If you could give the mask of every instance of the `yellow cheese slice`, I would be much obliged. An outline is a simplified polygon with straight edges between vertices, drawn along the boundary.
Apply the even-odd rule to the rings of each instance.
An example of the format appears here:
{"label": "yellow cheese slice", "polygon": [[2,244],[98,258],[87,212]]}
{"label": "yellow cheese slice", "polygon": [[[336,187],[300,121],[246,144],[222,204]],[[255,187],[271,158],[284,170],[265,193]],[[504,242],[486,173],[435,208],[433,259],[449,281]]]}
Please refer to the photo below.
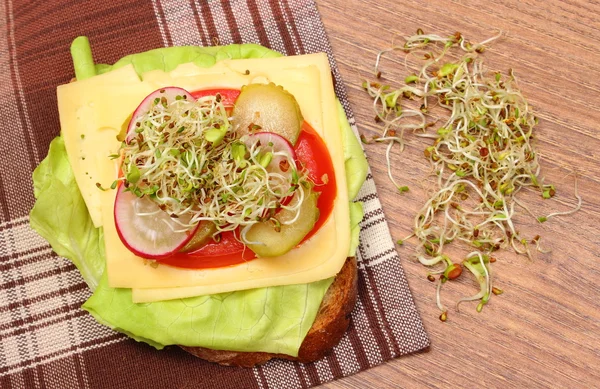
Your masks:
{"label": "yellow cheese slice", "polygon": [[307,283],[331,277],[338,273],[341,266],[335,259],[342,256],[345,261],[347,251],[342,253],[336,244],[338,238],[335,219],[330,219],[315,236],[297,248],[280,257],[270,258],[259,258],[245,264],[221,269],[209,269],[205,271],[200,270],[191,272],[207,281],[204,285],[169,288],[132,288],[132,302],[137,303],[160,301],[240,290],[271,286]]}
{"label": "yellow cheese slice", "polygon": [[[99,199],[106,246],[107,268],[110,287],[133,288],[134,301],[151,301],[286,284],[306,283],[330,277],[336,274],[342,266],[348,251],[350,236],[350,227],[341,136],[331,75],[326,55],[315,54],[305,56],[246,60],[224,61],[209,69],[199,68],[192,64],[182,65],[170,73],[155,71],[144,74],[143,81],[131,81],[127,87],[129,91],[123,100],[120,93],[109,93],[110,87],[104,88],[99,85],[90,85],[86,94],[98,96],[98,101],[106,99],[111,100],[111,106],[127,107],[128,113],[120,113],[118,118],[105,116],[109,112],[86,116],[92,123],[89,130],[110,127],[116,131],[119,121],[127,118],[143,97],[153,90],[170,85],[180,86],[190,90],[213,88],[237,88],[252,82],[273,82],[282,86],[295,96],[301,107],[304,117],[322,137],[330,150],[338,186],[338,193],[332,214],[328,221],[313,238],[288,254],[275,258],[260,258],[240,265],[223,268],[198,270],[180,269],[162,265],[151,267],[141,258],[134,256],[120,241],[114,224],[113,211],[115,191],[99,191],[94,184],[95,194]],[[98,156],[94,173],[109,183],[116,178],[114,162]],[[107,137],[94,138],[97,142],[94,148],[82,147],[82,152],[114,150],[114,140]],[[80,105],[71,98],[62,108],[66,111],[76,110]],[[131,95],[141,95],[134,103]],[[64,132],[77,132],[72,128],[67,128]],[[66,126],[73,126],[73,122],[67,122]]]}
{"label": "yellow cheese slice", "polygon": [[120,143],[116,138],[123,126],[127,124],[129,116],[145,96],[151,92],[146,85],[142,84],[133,67],[129,65],[114,71],[84,80],[62,85],[57,88],[58,107],[63,138],[73,172],[95,227],[102,226],[100,194],[97,183],[104,187],[110,186],[114,178],[100,176],[96,168],[98,159],[102,157],[105,159],[118,151]]}
{"label": "yellow cheese slice", "polygon": [[[199,283],[195,286],[169,287],[158,288],[132,287],[132,302],[149,302],[276,285],[306,283],[334,276],[339,271],[346,257],[349,243],[349,220],[340,126],[336,112],[335,97],[328,61],[326,55],[316,54],[300,57],[285,57],[274,63],[270,60],[246,60],[224,61],[209,69],[200,69],[191,64],[181,65],[169,75],[177,80],[177,84],[192,89],[196,82],[205,84],[209,87],[218,86],[236,87],[239,78],[247,78],[254,82],[273,82],[282,86],[295,96],[301,107],[304,117],[322,137],[330,150],[339,190],[332,216],[316,235],[303,245],[282,257],[274,258],[260,258],[243,265],[229,268],[189,271],[189,283]],[[145,81],[166,83],[154,85],[159,87],[167,84],[162,71],[144,75]],[[183,270],[164,267],[166,271],[177,270],[179,281]],[[164,282],[166,277],[154,281]],[[246,76],[246,69],[251,73]],[[219,80],[225,74],[225,79]]]}

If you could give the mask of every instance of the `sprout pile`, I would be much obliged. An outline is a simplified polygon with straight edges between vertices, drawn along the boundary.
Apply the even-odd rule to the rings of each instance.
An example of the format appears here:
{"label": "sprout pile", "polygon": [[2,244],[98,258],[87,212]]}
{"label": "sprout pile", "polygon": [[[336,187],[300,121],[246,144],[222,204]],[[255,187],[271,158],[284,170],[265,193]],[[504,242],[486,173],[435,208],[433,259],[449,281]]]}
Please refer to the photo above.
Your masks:
{"label": "sprout pile", "polygon": [[[414,233],[405,239],[418,238],[417,258],[424,265],[433,267],[427,278],[437,283],[436,299],[442,322],[447,319],[447,309],[441,302],[441,289],[443,284],[460,276],[465,268],[472,273],[480,286],[479,294],[459,300],[456,307],[462,302],[478,300],[477,311],[481,311],[492,295],[503,293],[500,289],[494,287],[491,263],[495,261],[493,254],[495,250],[511,248],[517,253],[532,257],[532,250],[541,251],[539,235],[529,239],[521,235],[513,222],[517,206],[532,214],[516,195],[525,188],[535,189],[545,199],[555,196],[555,187],[544,182],[540,175],[539,158],[532,144],[533,130],[538,121],[527,101],[519,90],[515,76],[511,69],[506,74],[486,72],[481,57],[486,44],[500,37],[499,35],[478,44],[471,44],[458,33],[448,37],[426,34],[419,30],[416,35],[406,38],[404,45],[393,47],[378,54],[375,69],[376,78],[380,78],[382,74],[379,68],[382,57],[391,51],[400,51],[423,62],[422,67],[405,78],[403,87],[393,88],[378,81],[365,81],[362,86],[372,98],[376,122],[382,125],[382,133],[373,141],[387,143],[386,156],[389,177],[400,193],[408,191],[408,187],[399,185],[393,177],[390,154],[393,146],[397,144],[403,149],[404,131],[409,130],[417,136],[431,139],[433,143],[424,150],[424,155],[432,165],[437,187],[414,218]],[[462,261],[454,263],[444,251],[450,242],[461,242],[472,250]],[[572,210],[538,217],[541,224],[553,216],[573,213],[581,207],[581,199],[574,185],[578,203]],[[446,112],[442,120],[430,111]],[[363,134],[362,141],[370,143]]]}
{"label": "sprout pile", "polygon": [[[157,98],[146,113],[138,120],[135,137],[122,144],[123,165],[123,183],[127,189],[139,197],[147,196],[159,205],[157,212],[166,212],[186,230],[205,220],[214,222],[218,232],[235,230],[241,227],[241,239],[244,240],[245,232],[254,224],[272,218],[276,211],[283,208],[298,212],[305,190],[302,185],[306,180],[306,175],[298,169],[293,156],[273,149],[272,145],[264,145],[241,138],[233,131],[227,109],[218,94],[190,101],[181,95],[171,102]],[[272,160],[278,160],[281,168],[274,172],[268,168]],[[289,202],[290,197],[297,193],[299,201]],[[283,166],[289,174],[280,174]]]}

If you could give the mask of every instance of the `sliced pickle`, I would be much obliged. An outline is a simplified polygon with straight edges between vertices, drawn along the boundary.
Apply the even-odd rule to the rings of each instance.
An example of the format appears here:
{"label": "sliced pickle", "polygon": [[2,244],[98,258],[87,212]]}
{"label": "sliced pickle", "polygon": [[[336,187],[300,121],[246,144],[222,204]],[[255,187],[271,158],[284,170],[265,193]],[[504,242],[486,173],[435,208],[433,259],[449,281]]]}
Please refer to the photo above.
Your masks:
{"label": "sliced pickle", "polygon": [[[283,224],[290,221],[295,217],[296,212],[284,209],[274,216],[280,223],[279,232],[276,224],[272,221],[266,221],[253,225],[246,235],[246,241],[251,242],[260,242],[260,244],[246,244],[250,249],[260,257],[272,257],[285,254],[299,244],[303,239],[313,228],[319,217],[319,210],[317,206],[318,193],[310,191],[305,197],[300,207],[300,214],[297,220],[293,224]],[[297,201],[294,197],[291,202]]]}
{"label": "sliced pickle", "polygon": [[241,136],[249,133],[262,132],[273,132],[286,138],[292,145],[296,143],[304,121],[298,104],[294,96],[280,86],[270,83],[268,84],[250,84],[243,87],[234,107],[232,121],[234,128]]}
{"label": "sliced pickle", "polygon": [[184,252],[189,252],[198,249],[208,243],[211,239],[217,230],[215,224],[211,221],[204,220],[200,222],[197,230],[193,237],[186,245],[181,251]]}

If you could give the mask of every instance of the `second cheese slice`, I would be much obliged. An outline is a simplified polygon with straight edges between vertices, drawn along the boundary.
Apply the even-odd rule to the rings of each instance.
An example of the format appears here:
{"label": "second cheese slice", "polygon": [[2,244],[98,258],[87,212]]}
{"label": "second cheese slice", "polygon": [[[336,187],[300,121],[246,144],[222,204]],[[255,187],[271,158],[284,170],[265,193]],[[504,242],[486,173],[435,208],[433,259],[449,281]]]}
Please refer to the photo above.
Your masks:
{"label": "second cheese slice", "polygon": [[[181,66],[170,73],[155,71],[145,74],[139,88],[152,90],[171,85],[180,86],[191,91],[203,89],[224,88],[240,88],[246,84],[254,82],[273,82],[282,86],[296,97],[306,121],[320,134],[329,148],[338,185],[338,192],[331,216],[318,233],[302,245],[283,256],[274,258],[259,258],[240,265],[222,268],[194,270],[176,268],[163,265],[151,267],[141,258],[135,256],[122,244],[116,232],[113,215],[115,191],[100,192],[109,282],[110,287],[133,288],[134,301],[153,301],[278,285],[306,283],[334,276],[342,267],[348,251],[350,236],[350,226],[341,136],[331,75],[326,56],[316,54],[299,57],[284,57],[275,59],[222,61],[218,67],[203,69],[187,64]],[[98,166],[99,174],[105,178],[114,173],[114,163],[108,160]],[[117,103],[120,96],[113,96]]]}

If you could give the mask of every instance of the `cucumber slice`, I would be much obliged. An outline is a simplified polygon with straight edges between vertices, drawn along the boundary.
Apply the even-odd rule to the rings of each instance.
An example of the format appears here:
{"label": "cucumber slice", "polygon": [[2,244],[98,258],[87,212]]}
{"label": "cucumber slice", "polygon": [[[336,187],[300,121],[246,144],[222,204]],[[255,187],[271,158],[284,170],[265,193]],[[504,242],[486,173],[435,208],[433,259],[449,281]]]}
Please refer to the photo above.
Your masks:
{"label": "cucumber slice", "polygon": [[186,244],[184,248],[179,251],[183,252],[190,252],[196,250],[200,248],[209,242],[217,231],[215,223],[211,221],[201,221],[198,226],[194,235],[192,239]]}
{"label": "cucumber slice", "polygon": [[288,140],[292,145],[296,143],[304,121],[298,104],[294,96],[280,86],[270,83],[268,84],[250,84],[243,87],[240,94],[235,103],[232,122],[234,130],[242,136],[249,133],[260,132],[271,132],[280,135]]}
{"label": "cucumber slice", "polygon": [[[249,230],[245,238],[247,242],[254,242],[246,245],[260,257],[273,257],[283,255],[299,244],[303,239],[313,228],[319,217],[319,210],[317,206],[318,193],[310,191],[305,197],[300,207],[300,214],[297,220],[291,224],[285,224],[294,219],[297,212],[284,209],[274,216],[280,223],[279,232],[275,224],[271,221],[266,221],[253,225]],[[295,197],[292,201],[297,201]]]}

